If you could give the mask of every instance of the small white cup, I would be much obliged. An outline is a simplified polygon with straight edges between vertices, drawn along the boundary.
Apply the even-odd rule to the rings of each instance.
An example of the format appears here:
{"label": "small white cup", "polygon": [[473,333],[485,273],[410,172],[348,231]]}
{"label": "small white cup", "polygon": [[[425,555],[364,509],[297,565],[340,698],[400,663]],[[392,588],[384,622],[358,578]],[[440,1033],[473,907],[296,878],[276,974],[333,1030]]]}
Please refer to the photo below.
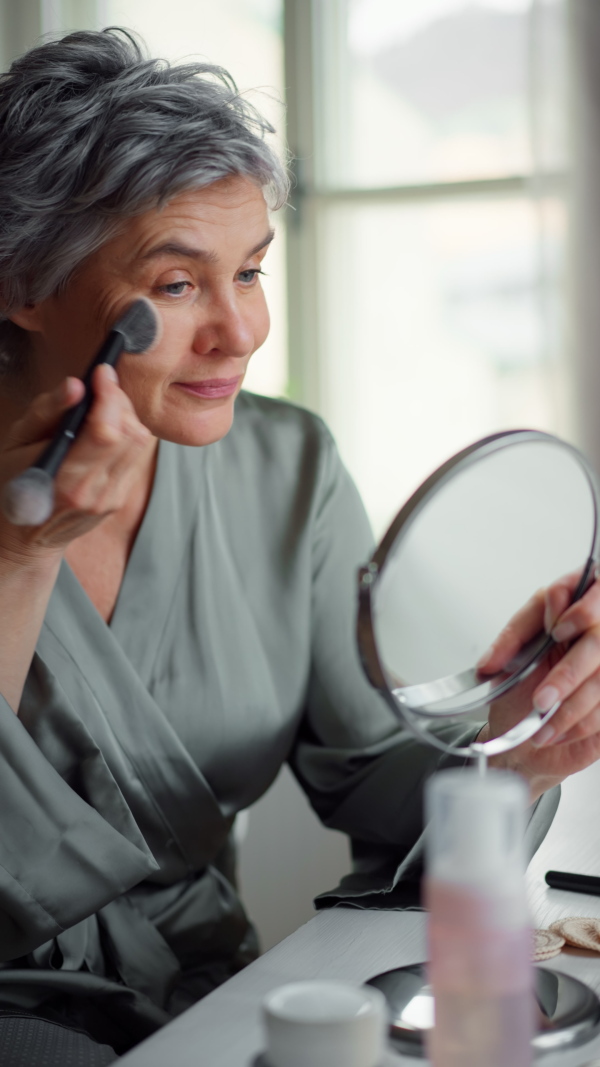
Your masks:
{"label": "small white cup", "polygon": [[277,988],[267,995],[263,1003],[263,1019],[266,1031],[267,1047],[266,1059],[269,1067],[380,1067],[386,1045],[387,1023],[387,1008],[385,998],[379,990],[369,987],[360,987],[341,981],[317,980],[293,983]]}

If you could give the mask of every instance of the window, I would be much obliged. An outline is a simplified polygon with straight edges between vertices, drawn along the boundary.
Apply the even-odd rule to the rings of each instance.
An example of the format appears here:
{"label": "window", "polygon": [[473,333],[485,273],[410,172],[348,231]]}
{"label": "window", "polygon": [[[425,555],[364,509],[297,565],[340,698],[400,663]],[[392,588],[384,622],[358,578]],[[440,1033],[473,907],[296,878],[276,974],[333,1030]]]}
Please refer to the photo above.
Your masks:
{"label": "window", "polygon": [[297,158],[296,220],[290,222],[290,279],[308,276],[307,286],[295,285],[306,310],[290,309],[300,342],[291,333],[292,388],[327,417],[379,532],[409,492],[448,455],[478,437],[505,428],[527,425],[566,432],[569,425],[560,319],[566,212],[563,193],[564,152],[560,102],[563,91],[561,5],[523,0],[323,0],[287,3],[287,46],[290,69],[303,72],[313,91],[302,94],[299,76],[290,103],[291,148]]}

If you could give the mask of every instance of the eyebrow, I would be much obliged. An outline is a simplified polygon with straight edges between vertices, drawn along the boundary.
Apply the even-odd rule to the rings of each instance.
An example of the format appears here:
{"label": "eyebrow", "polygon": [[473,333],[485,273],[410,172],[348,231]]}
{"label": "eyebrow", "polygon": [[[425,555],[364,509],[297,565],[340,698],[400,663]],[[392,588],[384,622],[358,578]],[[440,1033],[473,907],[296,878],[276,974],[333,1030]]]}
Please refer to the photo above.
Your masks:
{"label": "eyebrow", "polygon": [[[197,261],[208,263],[214,263],[218,258],[217,253],[175,242],[168,241],[156,246],[142,256],[142,260],[146,261],[166,255],[172,255],[190,258]],[[275,230],[270,230],[266,237],[247,253],[244,259],[249,259],[271,243],[275,235]]]}

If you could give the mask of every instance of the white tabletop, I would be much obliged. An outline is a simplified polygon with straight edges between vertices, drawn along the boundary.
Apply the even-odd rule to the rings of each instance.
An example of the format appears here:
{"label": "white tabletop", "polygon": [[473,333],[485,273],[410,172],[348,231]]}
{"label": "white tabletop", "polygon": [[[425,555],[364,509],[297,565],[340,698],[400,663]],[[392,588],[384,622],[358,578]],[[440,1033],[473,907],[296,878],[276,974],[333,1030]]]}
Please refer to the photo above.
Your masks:
{"label": "white tabletop", "polygon": [[[280,984],[298,979],[339,978],[361,983],[379,972],[425,960],[425,915],[417,912],[377,912],[343,908],[321,913],[228,982],[119,1061],[126,1067],[253,1067],[264,1044],[260,1023],[260,1004],[266,993]],[[600,916],[600,898],[546,889],[542,877],[548,868],[600,874],[600,764],[568,781],[559,810],[550,832],[531,865],[529,879],[532,907],[536,924],[541,926],[566,915]],[[573,949],[554,958],[548,965],[580,977],[600,993],[600,955]],[[544,1067],[581,1067],[600,1054],[600,1036],[580,1049],[543,1058]],[[426,1063],[390,1052],[389,1065]]]}

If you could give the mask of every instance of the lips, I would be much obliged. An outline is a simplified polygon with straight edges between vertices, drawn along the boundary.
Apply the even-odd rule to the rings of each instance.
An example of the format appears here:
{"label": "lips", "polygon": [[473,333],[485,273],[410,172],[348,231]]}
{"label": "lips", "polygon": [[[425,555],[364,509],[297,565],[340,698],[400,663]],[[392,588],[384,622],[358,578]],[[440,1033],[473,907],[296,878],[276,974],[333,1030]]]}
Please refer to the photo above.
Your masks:
{"label": "lips", "polygon": [[217,399],[230,396],[236,391],[241,379],[241,374],[232,378],[218,378],[187,382],[179,382],[175,383],[179,388],[190,394],[207,399]]}

